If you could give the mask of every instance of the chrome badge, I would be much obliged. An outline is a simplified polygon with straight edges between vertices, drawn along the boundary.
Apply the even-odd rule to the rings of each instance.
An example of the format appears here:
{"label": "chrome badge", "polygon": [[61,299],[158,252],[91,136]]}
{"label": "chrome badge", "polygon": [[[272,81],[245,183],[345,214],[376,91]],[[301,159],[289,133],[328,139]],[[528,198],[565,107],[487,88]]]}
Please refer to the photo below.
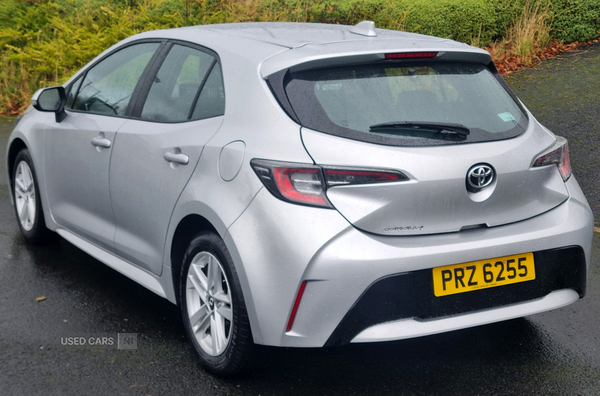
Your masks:
{"label": "chrome badge", "polygon": [[467,188],[471,191],[479,191],[489,186],[494,181],[495,177],[495,173],[494,169],[490,166],[485,164],[477,164],[470,169],[467,174]]}

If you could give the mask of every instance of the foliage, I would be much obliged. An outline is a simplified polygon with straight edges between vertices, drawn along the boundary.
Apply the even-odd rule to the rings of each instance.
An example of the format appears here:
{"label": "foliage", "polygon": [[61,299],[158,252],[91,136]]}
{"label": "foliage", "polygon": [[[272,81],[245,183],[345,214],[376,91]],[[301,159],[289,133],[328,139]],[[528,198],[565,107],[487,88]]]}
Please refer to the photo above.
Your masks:
{"label": "foliage", "polygon": [[551,3],[550,10],[556,15],[555,19],[552,25],[552,33],[554,37],[562,41],[567,42],[579,41],[581,42],[596,38],[600,31],[600,0],[556,0]]}
{"label": "foliage", "polygon": [[508,38],[511,42],[514,53],[519,57],[525,60],[525,64],[531,64],[533,60],[532,57],[547,46],[550,41],[550,32],[553,15],[549,10],[550,4],[542,6],[540,0],[533,4],[530,0],[526,0],[521,17],[516,20],[509,31]]}
{"label": "foliage", "polygon": [[449,38],[480,46],[490,45],[493,41],[510,42],[513,49],[520,52],[544,44],[550,36],[567,41],[582,41],[597,37],[600,30],[600,0],[539,0],[534,4],[526,0],[189,0],[0,0],[0,113],[20,113],[28,104],[29,98],[37,87],[63,83],[67,78],[101,52],[122,39],[136,33],[150,30],[201,24],[250,21],[294,21],[353,24],[366,19],[375,21],[378,27],[410,31]]}

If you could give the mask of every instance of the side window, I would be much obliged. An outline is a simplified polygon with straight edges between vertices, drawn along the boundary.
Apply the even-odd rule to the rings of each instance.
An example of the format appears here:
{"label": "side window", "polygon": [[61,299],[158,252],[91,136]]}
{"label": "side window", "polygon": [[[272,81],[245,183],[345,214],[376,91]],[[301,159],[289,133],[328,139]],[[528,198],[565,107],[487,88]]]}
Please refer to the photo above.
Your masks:
{"label": "side window", "polygon": [[225,108],[225,99],[223,82],[221,69],[219,64],[216,63],[210,73],[203,87],[191,117],[193,120],[208,118],[223,115]]}
{"label": "side window", "polygon": [[168,122],[178,122],[188,120],[193,104],[196,99],[198,91],[207,73],[215,61],[213,56],[197,49],[179,45],[173,45],[155,77],[142,110],[141,117],[148,120]]}
{"label": "side window", "polygon": [[126,47],[105,59],[88,71],[76,97],[73,109],[97,113],[124,116],[134,90],[143,72],[160,43],[144,43]]}

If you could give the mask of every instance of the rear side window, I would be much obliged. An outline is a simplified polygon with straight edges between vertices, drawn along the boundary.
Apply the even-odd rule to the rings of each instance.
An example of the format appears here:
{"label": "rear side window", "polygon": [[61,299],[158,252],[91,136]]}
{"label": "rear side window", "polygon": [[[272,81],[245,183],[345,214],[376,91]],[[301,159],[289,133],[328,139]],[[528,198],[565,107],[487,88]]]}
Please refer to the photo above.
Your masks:
{"label": "rear side window", "polygon": [[219,64],[215,64],[206,81],[199,96],[199,97],[192,115],[192,119],[203,119],[223,115],[225,107],[225,99],[223,83],[221,69]]}
{"label": "rear side window", "polygon": [[401,146],[439,145],[499,140],[514,137],[524,132],[528,122],[525,112],[490,70],[482,65],[463,63],[430,63],[421,63],[376,65],[332,68],[292,73],[285,83],[285,91],[293,109],[303,126],[319,131],[374,143]]}
{"label": "rear side window", "polygon": [[195,102],[197,101],[200,89],[208,73],[216,62],[213,56],[205,52],[189,47],[174,44],[155,77],[144,105],[141,116],[147,120],[167,122],[179,122],[188,120]]}

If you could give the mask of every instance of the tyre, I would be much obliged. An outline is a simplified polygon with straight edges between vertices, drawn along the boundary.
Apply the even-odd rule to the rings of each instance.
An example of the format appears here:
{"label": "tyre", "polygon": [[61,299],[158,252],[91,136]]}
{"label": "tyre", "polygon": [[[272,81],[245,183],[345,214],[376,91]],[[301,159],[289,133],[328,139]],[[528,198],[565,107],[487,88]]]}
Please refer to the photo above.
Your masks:
{"label": "tyre", "polygon": [[28,149],[23,149],[17,155],[14,164],[13,171],[12,184],[14,200],[14,207],[18,224],[22,234],[28,242],[35,243],[40,243],[47,242],[51,237],[53,233],[46,227],[35,170],[31,156]]}
{"label": "tyre", "polygon": [[202,365],[211,373],[221,376],[231,376],[247,372],[254,364],[259,353],[258,348],[253,342],[249,321],[238,277],[230,255],[223,241],[215,233],[205,232],[197,235],[191,242],[184,256],[179,285],[180,307],[186,333]]}

